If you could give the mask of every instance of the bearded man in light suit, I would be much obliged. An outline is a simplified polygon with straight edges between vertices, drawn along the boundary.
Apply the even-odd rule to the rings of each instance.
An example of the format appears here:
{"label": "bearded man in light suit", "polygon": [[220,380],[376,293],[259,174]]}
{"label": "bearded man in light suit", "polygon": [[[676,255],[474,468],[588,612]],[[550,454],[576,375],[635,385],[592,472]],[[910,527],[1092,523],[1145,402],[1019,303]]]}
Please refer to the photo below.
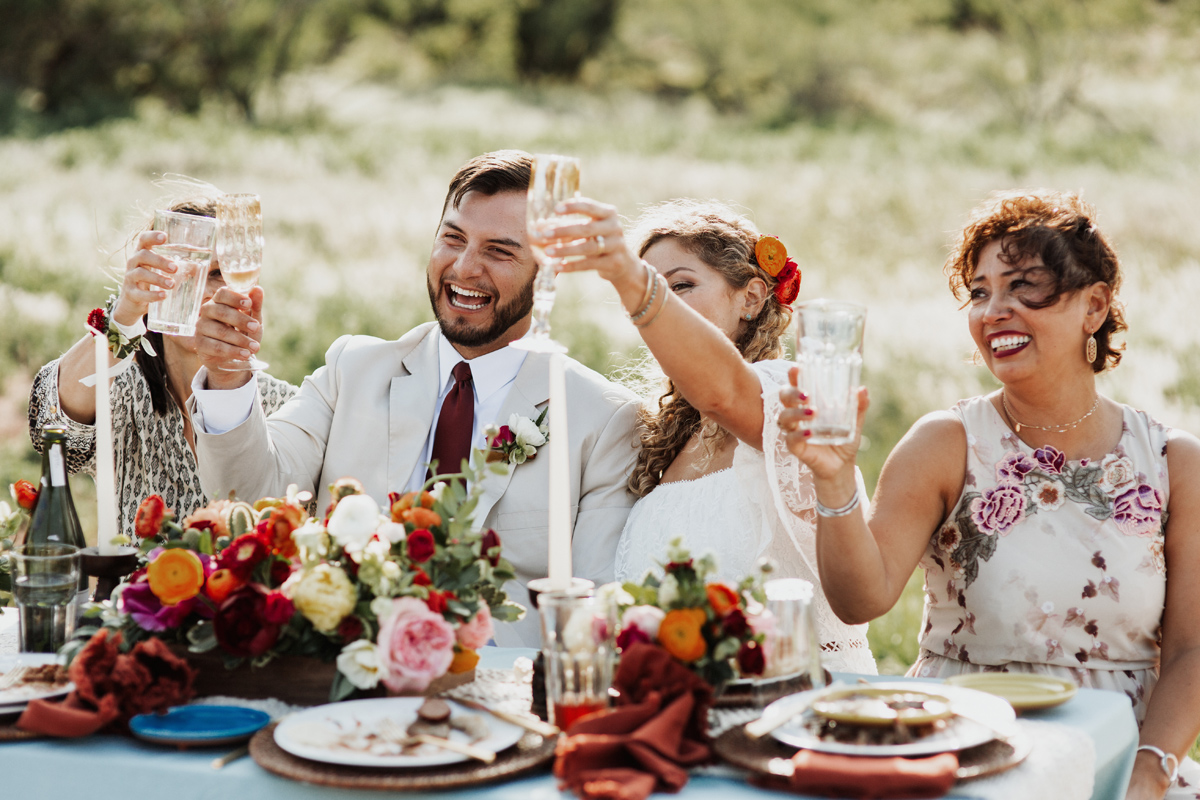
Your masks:
{"label": "bearded man in light suit", "polygon": [[[415,490],[425,482],[442,408],[464,361],[470,368],[474,447],[486,446],[485,426],[506,424],[512,414],[535,420],[548,403],[548,355],[506,347],[530,329],[536,263],[527,240],[525,207],[532,157],[517,151],[502,151],[477,157],[462,167],[452,180],[427,268],[427,287],[437,323],[423,323],[393,342],[366,336],[341,336],[327,351],[326,364],[306,379],[298,395],[268,418],[263,415],[250,372],[221,372],[220,365],[257,351],[261,333],[261,288],[245,296],[224,287],[202,311],[199,352],[207,365],[198,372],[189,404],[203,489],[209,496],[278,497],[293,483],[316,494],[319,510],[328,506],[330,485],[343,476],[358,477],[369,495],[386,506],[388,491]],[[625,485],[635,460],[636,396],[571,359],[565,359],[574,574],[600,583],[612,580],[615,547],[633,500]],[[527,600],[524,582],[547,574],[549,458],[544,456],[510,468],[508,476],[488,476],[475,518],[477,526],[495,528],[519,578],[505,588],[518,603]],[[503,646],[538,646],[540,638],[536,612],[517,623],[496,625],[496,643]],[[452,394],[451,404],[467,401],[466,388]]]}

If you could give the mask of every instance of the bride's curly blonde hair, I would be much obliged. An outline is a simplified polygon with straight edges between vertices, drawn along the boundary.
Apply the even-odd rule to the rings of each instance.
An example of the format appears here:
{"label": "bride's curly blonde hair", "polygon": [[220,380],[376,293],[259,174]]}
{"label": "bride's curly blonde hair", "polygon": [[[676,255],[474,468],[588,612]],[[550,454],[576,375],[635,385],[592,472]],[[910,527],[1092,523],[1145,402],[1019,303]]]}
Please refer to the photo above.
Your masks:
{"label": "bride's curly blonde hair", "polygon": [[[778,301],[774,292],[776,280],[761,268],[755,259],[755,247],[761,235],[751,221],[725,204],[709,201],[672,200],[650,207],[634,222],[633,237],[640,242],[638,251],[641,256],[653,245],[665,239],[671,239],[719,273],[734,291],[743,288],[756,276],[765,281],[769,290],[762,308],[755,318],[741,325],[735,345],[747,362],[780,358],[784,353],[782,337],[791,320],[792,310]],[[698,430],[710,456],[729,434],[714,423],[704,424],[698,411],[680,395],[671,380],[664,378],[656,384],[661,393],[656,401],[648,400],[639,413],[641,450],[627,486],[636,497],[643,497],[660,484],[663,473]],[[649,358],[642,372],[658,367]]]}

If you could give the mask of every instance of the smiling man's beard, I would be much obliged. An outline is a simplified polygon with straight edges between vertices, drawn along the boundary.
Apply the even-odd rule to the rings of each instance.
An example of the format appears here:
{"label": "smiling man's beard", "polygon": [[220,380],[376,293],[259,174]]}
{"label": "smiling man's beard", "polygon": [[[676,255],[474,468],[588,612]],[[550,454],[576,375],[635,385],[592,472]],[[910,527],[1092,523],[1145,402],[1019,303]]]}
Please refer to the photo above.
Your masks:
{"label": "smiling man's beard", "polygon": [[506,304],[495,306],[491,324],[484,328],[473,326],[465,320],[453,323],[445,319],[440,311],[438,301],[438,291],[427,279],[427,289],[435,316],[444,336],[453,344],[470,348],[482,347],[494,342],[510,328],[522,319],[530,315],[533,308],[533,280],[531,279],[518,296]]}

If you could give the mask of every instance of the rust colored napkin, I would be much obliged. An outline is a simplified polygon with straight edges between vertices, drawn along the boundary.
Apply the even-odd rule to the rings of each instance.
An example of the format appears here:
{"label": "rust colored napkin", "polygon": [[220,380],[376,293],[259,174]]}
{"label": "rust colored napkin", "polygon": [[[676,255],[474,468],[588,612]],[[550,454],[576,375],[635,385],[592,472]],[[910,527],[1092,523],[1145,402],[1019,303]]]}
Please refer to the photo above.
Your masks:
{"label": "rust colored napkin", "polygon": [[653,790],[676,792],[687,783],[687,768],[711,760],[705,729],[707,711],[712,699],[712,690],[704,681],[656,645],[638,644],[626,649],[613,684],[620,691],[617,708],[580,718],[558,745],[554,770],[561,783],[586,800],[644,800]]}
{"label": "rust colored napkin", "polygon": [[858,798],[862,800],[873,800],[877,798],[936,798],[944,796],[955,784],[958,759],[952,752],[923,758],[880,758],[839,755],[800,750],[792,759],[794,770],[792,777],[761,776],[752,781],[760,786],[839,798]]}
{"label": "rust colored napkin", "polygon": [[120,653],[121,634],[102,629],[93,636],[76,657],[69,668],[69,676],[76,688],[62,701],[36,700],[30,702],[17,722],[18,727],[32,732],[59,737],[78,737],[92,734],[114,722],[124,725],[131,717],[141,713],[161,711],[192,699],[195,672],[184,659],[175,656],[161,640],[154,638],[135,644],[129,653]]}

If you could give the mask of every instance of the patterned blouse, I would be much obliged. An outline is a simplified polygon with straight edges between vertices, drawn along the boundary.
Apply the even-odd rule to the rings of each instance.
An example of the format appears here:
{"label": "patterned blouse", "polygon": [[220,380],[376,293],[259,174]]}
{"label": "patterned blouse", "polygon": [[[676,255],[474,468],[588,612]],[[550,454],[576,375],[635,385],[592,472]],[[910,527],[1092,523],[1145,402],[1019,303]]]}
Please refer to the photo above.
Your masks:
{"label": "patterned blouse", "polygon": [[[180,519],[209,502],[202,491],[195,455],[185,439],[183,413],[172,400],[164,415],[154,412],[148,382],[136,364],[114,379],[110,392],[115,455],[115,480],[118,493],[118,530],[134,539],[134,518],[140,502],[150,494],[159,494]],[[60,359],[50,362],[38,372],[31,389],[29,411],[30,435],[36,449],[42,451],[40,428],[49,423],[64,425],[67,430],[66,456],[68,472],[95,475],[95,427],[74,421],[60,411],[58,381]],[[257,377],[264,410],[269,415],[297,393],[294,386],[259,371]]]}

